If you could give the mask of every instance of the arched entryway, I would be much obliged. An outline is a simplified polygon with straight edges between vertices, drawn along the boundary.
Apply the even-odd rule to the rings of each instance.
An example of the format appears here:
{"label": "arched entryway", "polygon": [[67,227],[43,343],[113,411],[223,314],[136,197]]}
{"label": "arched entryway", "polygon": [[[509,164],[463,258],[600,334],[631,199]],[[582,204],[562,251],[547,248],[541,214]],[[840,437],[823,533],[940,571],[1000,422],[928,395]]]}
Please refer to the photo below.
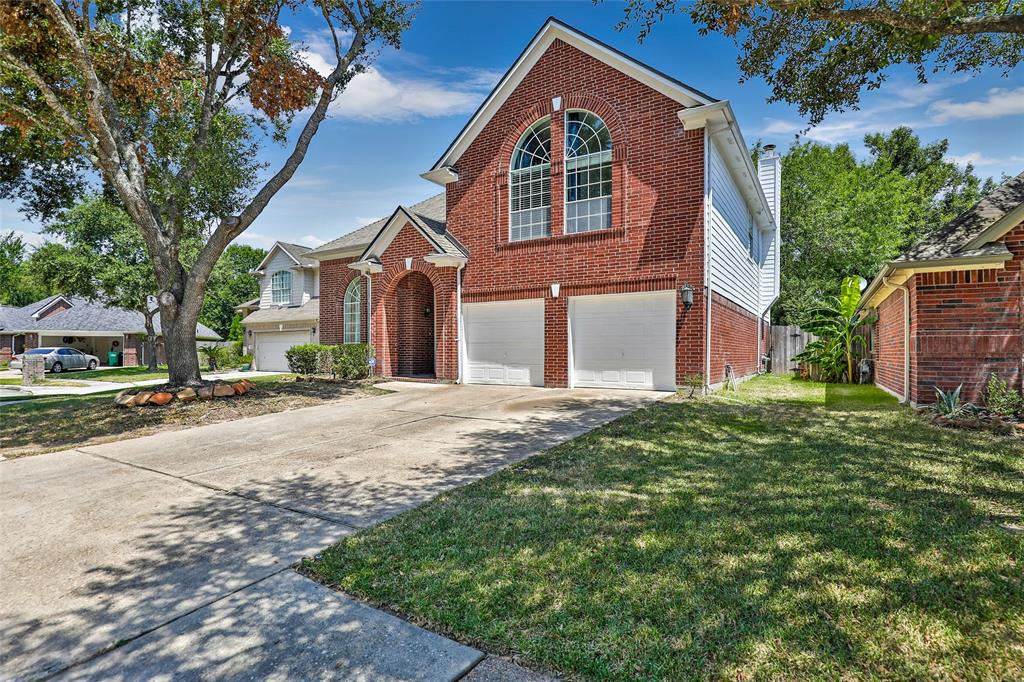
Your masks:
{"label": "arched entryway", "polygon": [[434,287],[430,279],[419,271],[411,271],[397,283],[393,293],[397,316],[395,330],[394,347],[396,351],[395,373],[399,376],[418,377],[435,377],[435,304]]}

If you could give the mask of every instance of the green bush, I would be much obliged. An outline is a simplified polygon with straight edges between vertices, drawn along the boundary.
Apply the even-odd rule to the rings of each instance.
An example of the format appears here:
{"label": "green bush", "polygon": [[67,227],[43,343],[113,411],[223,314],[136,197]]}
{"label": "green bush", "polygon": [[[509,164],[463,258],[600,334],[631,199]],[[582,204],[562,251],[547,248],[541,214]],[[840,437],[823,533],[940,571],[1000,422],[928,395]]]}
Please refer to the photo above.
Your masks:
{"label": "green bush", "polygon": [[369,377],[369,360],[372,355],[372,348],[367,344],[324,345],[320,344],[303,344],[291,348],[285,353],[289,368],[293,373],[303,375],[328,374],[340,379],[353,380]]}
{"label": "green bush", "polygon": [[1004,416],[1013,416],[1020,412],[1024,409],[1024,398],[1005,381],[994,373],[992,373],[986,386],[985,393],[985,407],[992,413]]}

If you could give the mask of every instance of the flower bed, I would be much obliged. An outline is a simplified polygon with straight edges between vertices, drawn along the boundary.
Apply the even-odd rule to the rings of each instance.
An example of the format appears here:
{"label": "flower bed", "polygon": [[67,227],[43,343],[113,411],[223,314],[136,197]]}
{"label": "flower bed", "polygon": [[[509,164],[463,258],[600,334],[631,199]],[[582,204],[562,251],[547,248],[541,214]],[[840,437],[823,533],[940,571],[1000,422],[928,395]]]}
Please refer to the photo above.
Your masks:
{"label": "flower bed", "polygon": [[179,387],[165,386],[147,387],[136,389],[127,389],[118,393],[115,398],[115,404],[121,407],[157,407],[166,405],[176,401],[185,402],[231,398],[243,395],[255,388],[255,384],[247,378],[233,383],[218,381],[205,383],[197,387]]}

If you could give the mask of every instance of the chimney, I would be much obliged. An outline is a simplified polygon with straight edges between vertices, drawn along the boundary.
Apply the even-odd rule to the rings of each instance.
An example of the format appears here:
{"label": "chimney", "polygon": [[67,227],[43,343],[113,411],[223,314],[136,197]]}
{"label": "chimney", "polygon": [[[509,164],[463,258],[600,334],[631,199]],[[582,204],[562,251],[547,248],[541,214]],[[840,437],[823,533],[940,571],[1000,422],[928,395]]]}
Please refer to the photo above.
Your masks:
{"label": "chimney", "polygon": [[780,221],[781,167],[781,158],[776,151],[776,145],[768,144],[763,147],[763,151],[758,160],[758,178],[763,191],[766,197],[777,226]]}

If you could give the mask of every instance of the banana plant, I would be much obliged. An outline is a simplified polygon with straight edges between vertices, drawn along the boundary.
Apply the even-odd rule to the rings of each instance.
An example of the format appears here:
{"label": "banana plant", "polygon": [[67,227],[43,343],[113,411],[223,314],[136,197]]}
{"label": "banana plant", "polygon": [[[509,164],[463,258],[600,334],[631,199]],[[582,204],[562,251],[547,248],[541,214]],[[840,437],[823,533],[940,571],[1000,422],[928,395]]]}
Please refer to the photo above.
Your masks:
{"label": "banana plant", "polygon": [[874,316],[860,314],[857,309],[861,298],[861,288],[863,280],[859,277],[847,277],[841,281],[839,297],[830,297],[827,304],[812,310],[807,321],[800,325],[802,329],[815,335],[819,338],[809,343],[803,352],[795,356],[795,360],[819,366],[823,379],[827,381],[840,382],[845,378],[853,382],[857,351],[864,346],[865,340],[858,332],[860,328],[874,322]]}

